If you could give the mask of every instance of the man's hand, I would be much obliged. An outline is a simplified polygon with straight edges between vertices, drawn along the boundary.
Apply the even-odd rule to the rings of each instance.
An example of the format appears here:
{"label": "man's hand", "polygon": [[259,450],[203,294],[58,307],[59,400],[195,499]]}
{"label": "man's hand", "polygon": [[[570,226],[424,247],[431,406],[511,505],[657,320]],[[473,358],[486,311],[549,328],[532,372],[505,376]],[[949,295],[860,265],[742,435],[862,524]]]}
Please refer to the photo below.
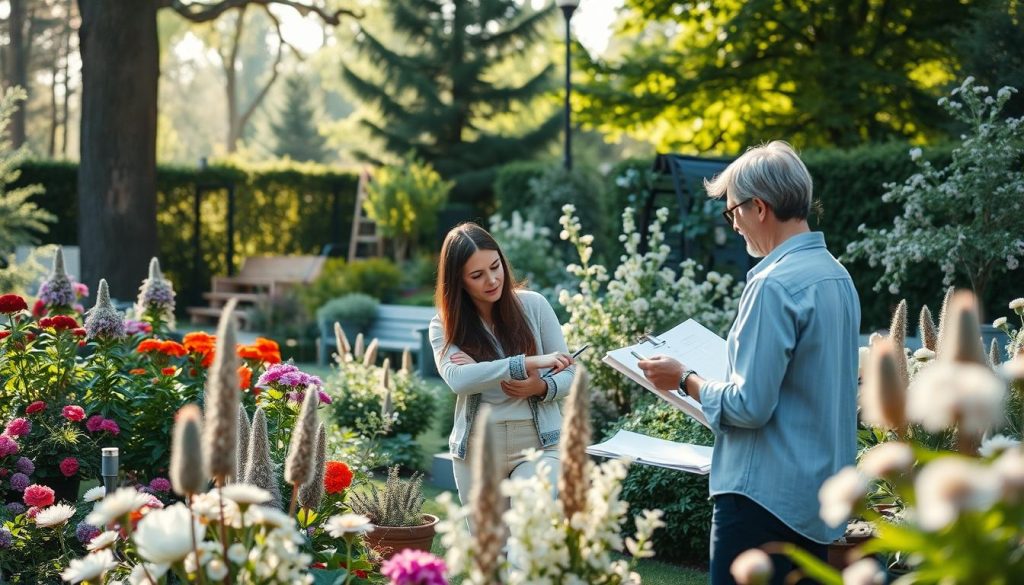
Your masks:
{"label": "man's hand", "polygon": [[500,384],[503,392],[509,397],[519,399],[525,399],[534,396],[543,396],[547,391],[547,385],[540,377],[536,371],[530,373],[528,378],[524,380],[516,380],[504,381]]}
{"label": "man's hand", "polygon": [[678,390],[680,379],[686,368],[682,363],[670,357],[663,355],[657,355],[647,359],[641,360],[637,363],[647,379],[651,381],[654,386],[660,390],[665,391]]}

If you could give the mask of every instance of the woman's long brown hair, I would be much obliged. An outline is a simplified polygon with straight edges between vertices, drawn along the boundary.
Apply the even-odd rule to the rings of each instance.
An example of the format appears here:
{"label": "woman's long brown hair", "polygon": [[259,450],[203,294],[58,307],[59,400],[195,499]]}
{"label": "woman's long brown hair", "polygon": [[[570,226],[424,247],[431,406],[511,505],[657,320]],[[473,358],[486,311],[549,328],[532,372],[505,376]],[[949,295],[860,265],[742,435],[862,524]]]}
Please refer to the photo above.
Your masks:
{"label": "woman's long brown hair", "polygon": [[476,307],[463,285],[463,270],[470,257],[479,250],[492,250],[498,253],[504,272],[501,296],[493,305],[492,316],[494,334],[506,356],[522,354],[534,356],[537,352],[536,344],[522,305],[514,291],[518,286],[513,280],[511,267],[496,241],[486,230],[476,224],[468,222],[459,225],[449,231],[441,248],[435,302],[445,333],[445,353],[453,344],[477,361],[491,361],[499,358],[499,353],[479,318]]}

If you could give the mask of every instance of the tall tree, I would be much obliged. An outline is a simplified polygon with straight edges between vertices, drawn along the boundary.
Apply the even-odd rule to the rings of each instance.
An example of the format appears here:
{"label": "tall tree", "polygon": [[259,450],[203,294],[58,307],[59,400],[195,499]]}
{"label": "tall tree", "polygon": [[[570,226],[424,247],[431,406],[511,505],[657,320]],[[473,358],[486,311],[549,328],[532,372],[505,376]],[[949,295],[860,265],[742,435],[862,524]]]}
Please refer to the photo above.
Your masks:
{"label": "tall tree", "polygon": [[316,108],[312,102],[309,83],[299,74],[294,74],[286,78],[284,102],[281,108],[277,111],[276,120],[270,123],[275,141],[274,152],[278,157],[288,157],[296,161],[323,162],[327,155],[326,140],[318,131],[316,120],[318,118]]}
{"label": "tall tree", "polygon": [[833,145],[844,146],[893,138],[926,139],[937,134],[945,121],[935,102],[952,78],[956,59],[949,42],[953,32],[971,18],[973,0],[943,3],[941,8],[926,0],[808,0],[782,3],[775,0],[736,0],[702,3],[668,0],[628,0],[617,27],[619,54],[587,63],[581,120],[606,131],[651,136],[660,148],[733,152],[753,142],[783,137],[801,146]]}
{"label": "tall tree", "polygon": [[263,5],[276,4],[291,7],[303,15],[315,14],[329,24],[338,24],[343,16],[353,14],[345,9],[331,9],[297,0],[224,0],[214,3],[191,3],[180,0],[78,0],[81,16],[82,92],[81,149],[78,179],[79,227],[83,282],[95,283],[102,277],[109,281],[111,295],[122,298],[132,298],[151,257],[157,254],[156,227],[156,142],[158,58],[157,10],[168,7],[193,22],[210,22],[228,11],[247,4]]}
{"label": "tall tree", "polygon": [[467,201],[490,189],[496,166],[538,150],[558,134],[562,118],[558,113],[516,136],[483,130],[481,122],[516,103],[525,103],[549,90],[553,65],[549,63],[516,85],[493,75],[496,66],[520,53],[544,33],[543,21],[553,13],[552,6],[533,12],[519,0],[480,0],[472,2],[445,0],[386,0],[383,4],[395,34],[404,41],[388,47],[366,28],[360,28],[359,49],[373,64],[374,70],[356,66],[345,66],[343,77],[359,98],[374,105],[379,111],[379,119],[363,121],[373,137],[381,141],[385,150],[396,158],[410,154],[432,165],[443,177],[456,180],[453,199]]}

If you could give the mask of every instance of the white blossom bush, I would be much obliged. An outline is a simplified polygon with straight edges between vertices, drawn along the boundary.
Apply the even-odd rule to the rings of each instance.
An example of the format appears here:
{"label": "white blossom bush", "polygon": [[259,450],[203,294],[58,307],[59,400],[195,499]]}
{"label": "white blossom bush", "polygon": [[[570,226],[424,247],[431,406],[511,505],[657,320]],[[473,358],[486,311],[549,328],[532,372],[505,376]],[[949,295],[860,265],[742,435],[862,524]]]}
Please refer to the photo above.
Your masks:
{"label": "white blossom bush", "polygon": [[506,219],[500,213],[489,217],[490,231],[497,241],[501,242],[503,252],[519,278],[527,280],[532,289],[544,293],[543,289],[552,290],[559,285],[565,285],[568,280],[561,257],[560,251],[555,248],[551,239],[551,230],[547,227],[523,218],[518,211],[513,211],[510,217]]}
{"label": "white blossom bush", "polygon": [[873,288],[877,291],[887,288],[891,294],[898,294],[911,266],[924,262],[937,262],[943,273],[945,286],[951,285],[957,272],[966,277],[977,294],[982,298],[993,277],[1001,272],[1017,270],[1024,255],[1024,171],[1019,163],[1024,151],[1024,118],[1000,118],[1001,110],[1017,89],[1005,86],[991,96],[989,88],[975,84],[973,77],[969,77],[949,95],[939,100],[939,104],[954,118],[968,127],[947,168],[939,169],[921,158],[921,148],[911,149],[910,156],[921,169],[901,184],[889,183],[882,200],[902,205],[902,213],[895,217],[891,228],[869,228],[862,224],[858,229],[865,237],[848,245],[844,260],[866,259],[872,267],[881,266],[885,272]]}
{"label": "white blossom bush", "polygon": [[562,328],[571,349],[589,343],[591,347],[579,359],[591,373],[591,386],[622,414],[629,412],[633,402],[631,394],[636,385],[614,370],[602,365],[600,361],[607,351],[636,342],[638,336],[647,333],[660,333],[689,318],[695,319],[711,330],[724,336],[734,318],[744,283],[734,281],[733,276],[709,271],[701,281],[699,277],[702,267],[690,259],[683,262],[677,268],[666,265],[670,250],[665,241],[664,226],[668,219],[668,209],[658,209],[648,231],[647,252],[641,252],[641,237],[636,228],[633,208],[626,208],[622,214],[623,232],[618,238],[624,247],[619,264],[610,275],[605,265],[591,264],[594,236],[585,234],[572,204],[563,208],[561,239],[571,242],[577,251],[579,264],[570,264],[565,269],[579,280],[575,290],[567,289],[560,292],[559,301],[569,312],[569,320]]}
{"label": "white blossom bush", "polygon": [[[640,585],[640,576],[633,570],[638,559],[653,557],[652,534],[663,525],[660,510],[645,510],[633,519],[637,527],[635,538],[622,539],[621,532],[627,518],[628,504],[620,499],[622,482],[626,476],[627,464],[618,460],[611,460],[599,465],[587,462],[590,480],[584,511],[575,513],[571,521],[566,520],[561,500],[553,495],[554,490],[548,478],[548,463],[542,460],[537,465],[537,473],[530,477],[503,480],[501,494],[511,499],[511,507],[502,516],[509,531],[507,555],[499,559],[499,583],[506,585],[566,584],[577,585]],[[496,585],[493,579],[477,574],[473,562],[477,541],[469,534],[467,520],[471,507],[458,507],[448,494],[442,494],[438,501],[446,508],[446,520],[438,523],[450,576],[463,576],[465,584]],[[613,558],[613,552],[632,554],[631,560]],[[539,459],[541,452],[533,451],[526,455],[532,460]]]}

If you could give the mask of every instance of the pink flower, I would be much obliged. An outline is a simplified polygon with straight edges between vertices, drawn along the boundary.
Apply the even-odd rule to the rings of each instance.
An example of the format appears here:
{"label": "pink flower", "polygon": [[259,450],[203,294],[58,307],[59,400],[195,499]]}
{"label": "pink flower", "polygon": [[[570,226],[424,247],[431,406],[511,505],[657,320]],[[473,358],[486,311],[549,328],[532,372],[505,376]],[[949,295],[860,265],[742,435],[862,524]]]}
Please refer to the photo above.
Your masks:
{"label": "pink flower", "polygon": [[73,457],[67,457],[59,463],[59,468],[62,474],[67,477],[72,477],[79,471],[79,463],[77,459]]}
{"label": "pink flower", "polygon": [[99,415],[92,415],[86,422],[86,427],[88,431],[94,433],[100,431],[102,425],[105,420],[103,416]]}
{"label": "pink flower", "polygon": [[75,293],[77,297],[89,297],[89,290],[86,284],[77,282],[73,282],[73,288]]}
{"label": "pink flower", "polygon": [[445,577],[446,568],[443,560],[427,552],[409,549],[405,549],[384,563],[381,568],[381,573],[390,579],[391,585],[447,585],[448,583]]}
{"label": "pink flower", "polygon": [[159,492],[167,492],[171,489],[171,485],[168,479],[160,477],[156,477],[150,481],[149,486],[152,490]]}
{"label": "pink flower", "polygon": [[100,429],[115,435],[119,434],[120,430],[119,426],[116,422],[110,419],[104,419],[100,425]]}
{"label": "pink flower", "polygon": [[16,441],[8,435],[4,434],[0,436],[0,457],[3,457],[17,453],[19,451],[19,447]]}
{"label": "pink flower", "polygon": [[62,410],[62,414],[68,421],[77,422],[83,420],[85,417],[85,412],[82,407],[75,405],[67,405]]}
{"label": "pink flower", "polygon": [[41,510],[41,507],[35,506],[31,506],[26,512],[26,517],[29,519],[34,519],[38,514]]}
{"label": "pink flower", "polygon": [[33,401],[26,409],[26,414],[33,414],[41,411],[46,408],[46,403],[42,401]]}
{"label": "pink flower", "polygon": [[24,436],[30,433],[32,428],[31,422],[24,418],[15,418],[8,423],[5,430],[5,434],[14,437]]}
{"label": "pink flower", "polygon": [[26,505],[42,508],[54,504],[54,491],[49,487],[37,484],[33,484],[26,488],[23,495],[23,500]]}

